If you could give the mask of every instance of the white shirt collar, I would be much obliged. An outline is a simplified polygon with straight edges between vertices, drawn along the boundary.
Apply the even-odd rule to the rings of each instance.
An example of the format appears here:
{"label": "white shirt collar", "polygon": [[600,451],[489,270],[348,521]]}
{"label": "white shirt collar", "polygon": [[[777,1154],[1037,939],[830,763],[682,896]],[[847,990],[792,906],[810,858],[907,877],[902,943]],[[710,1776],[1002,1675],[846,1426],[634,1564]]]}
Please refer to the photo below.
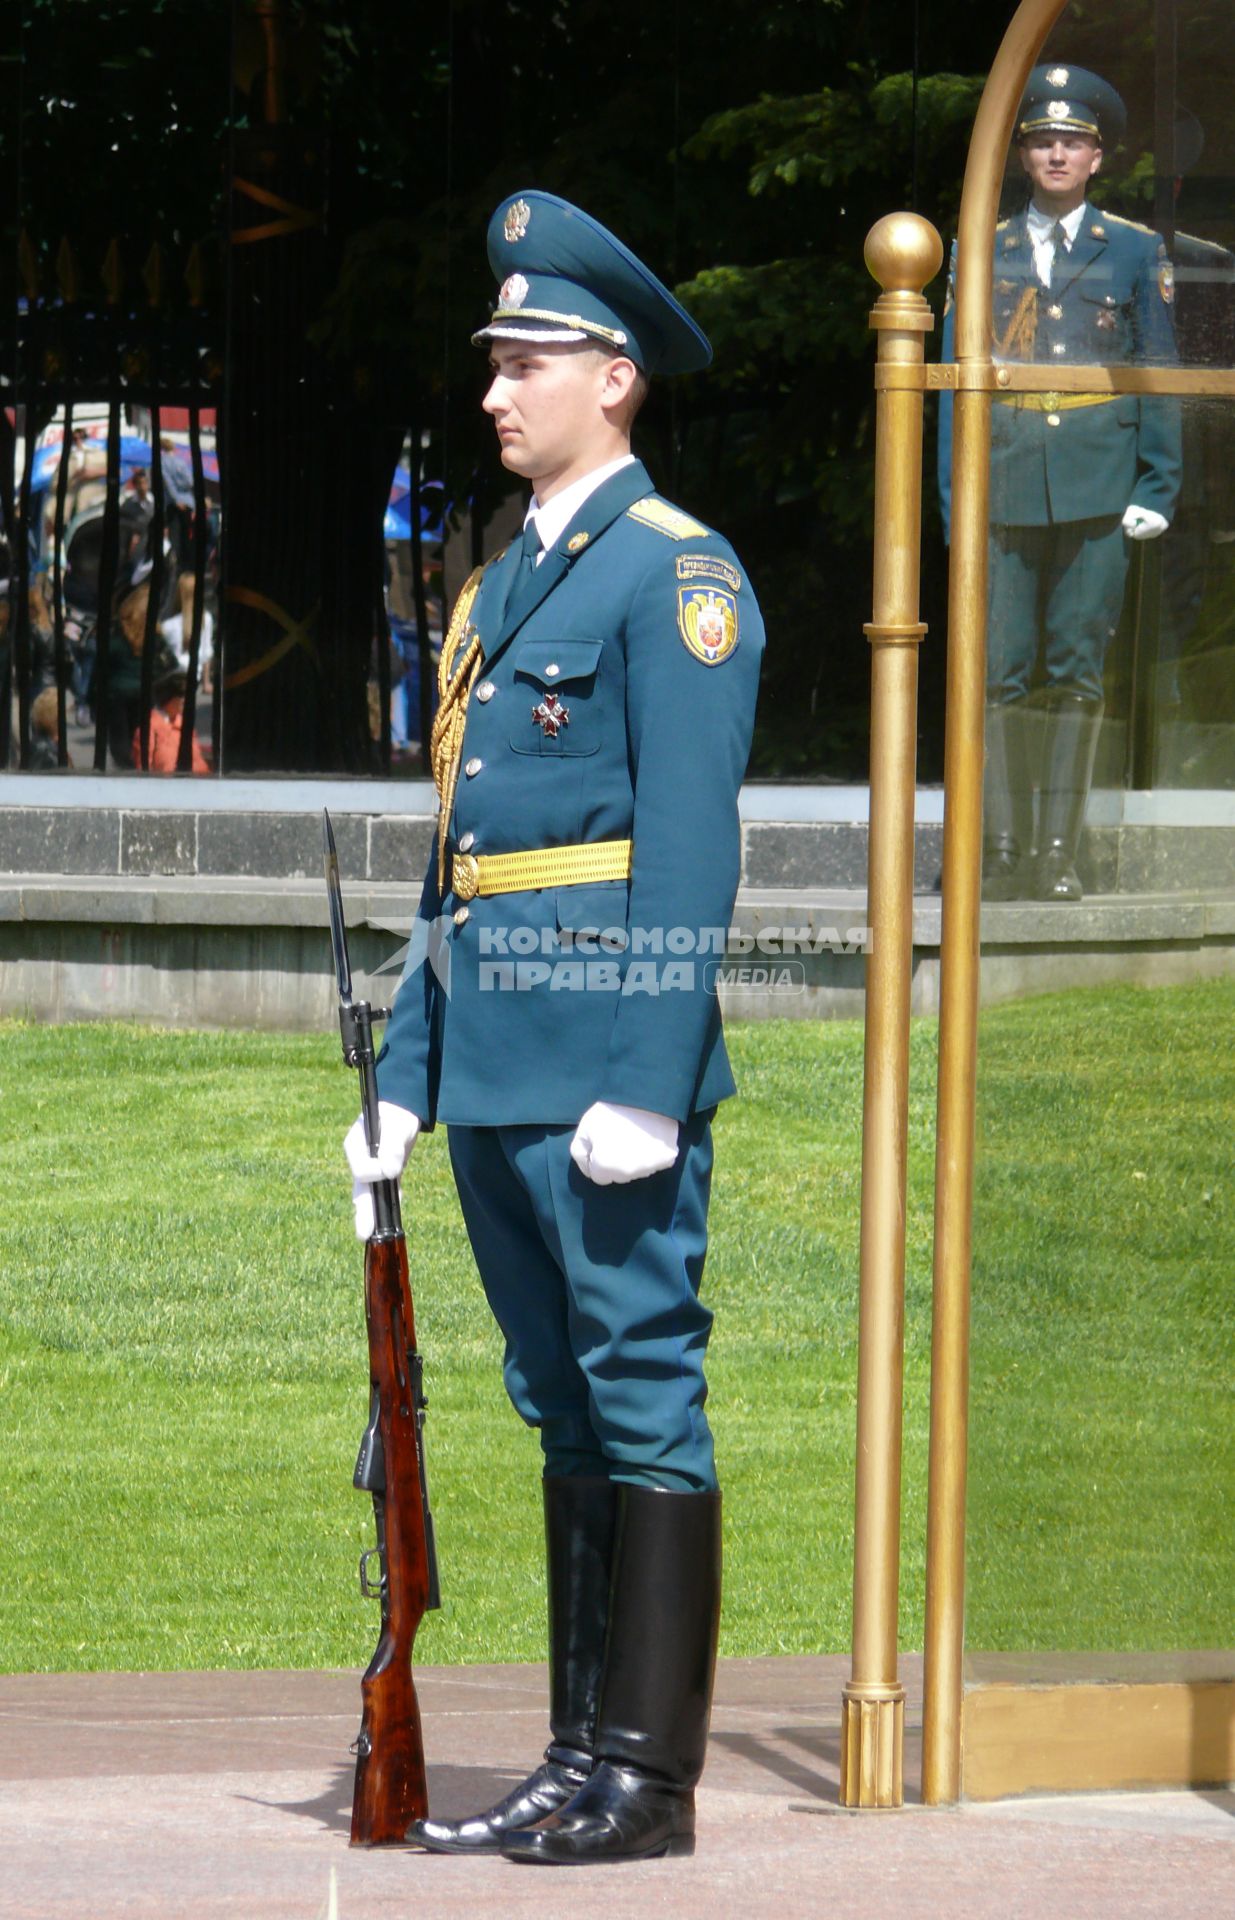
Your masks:
{"label": "white shirt collar", "polygon": [[629,453],[587,474],[558,493],[542,506],[533,495],[525,516],[524,527],[533,519],[545,552],[555,546],[568,525],[591,495],[608,479],[625,467],[635,463],[635,457]]}
{"label": "white shirt collar", "polygon": [[[1028,209],[1028,223],[1031,234],[1035,237],[1042,237],[1052,234],[1057,217],[1048,212],[1044,212],[1031,202]],[[1069,248],[1073,245],[1088,209],[1087,200],[1061,218]]]}

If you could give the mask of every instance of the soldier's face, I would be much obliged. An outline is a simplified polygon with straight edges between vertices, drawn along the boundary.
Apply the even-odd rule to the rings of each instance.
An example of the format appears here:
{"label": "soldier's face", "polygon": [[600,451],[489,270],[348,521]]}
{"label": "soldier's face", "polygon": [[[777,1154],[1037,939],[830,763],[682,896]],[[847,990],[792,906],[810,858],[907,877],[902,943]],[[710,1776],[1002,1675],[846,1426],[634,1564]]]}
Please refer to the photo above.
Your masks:
{"label": "soldier's face", "polygon": [[608,427],[602,402],[607,386],[606,355],[569,342],[561,345],[493,341],[490,363],[492,382],[482,404],[495,423],[504,467],[533,483],[540,500],[588,469]]}
{"label": "soldier's face", "polygon": [[1034,198],[1045,208],[1066,212],[1079,205],[1085,196],[1089,180],[1100,168],[1103,152],[1093,138],[1077,132],[1052,133],[1045,131],[1026,137],[1019,146],[1021,164],[1032,184]]}

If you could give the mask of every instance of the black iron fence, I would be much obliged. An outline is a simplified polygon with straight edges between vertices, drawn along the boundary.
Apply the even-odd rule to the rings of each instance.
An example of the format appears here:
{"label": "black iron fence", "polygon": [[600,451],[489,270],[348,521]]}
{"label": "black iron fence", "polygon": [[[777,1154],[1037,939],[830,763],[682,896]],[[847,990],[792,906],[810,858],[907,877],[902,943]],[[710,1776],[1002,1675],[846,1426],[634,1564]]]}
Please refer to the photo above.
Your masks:
{"label": "black iron fence", "polygon": [[447,511],[442,485],[426,479],[429,437],[403,423],[359,421],[283,312],[297,276],[285,242],[303,235],[286,220],[231,232],[231,247],[195,245],[182,257],[113,240],[91,274],[67,239],[41,243],[23,232],[18,250],[15,374],[0,433],[0,767],[198,773],[233,771],[420,771],[435,698],[434,662],[441,632]]}

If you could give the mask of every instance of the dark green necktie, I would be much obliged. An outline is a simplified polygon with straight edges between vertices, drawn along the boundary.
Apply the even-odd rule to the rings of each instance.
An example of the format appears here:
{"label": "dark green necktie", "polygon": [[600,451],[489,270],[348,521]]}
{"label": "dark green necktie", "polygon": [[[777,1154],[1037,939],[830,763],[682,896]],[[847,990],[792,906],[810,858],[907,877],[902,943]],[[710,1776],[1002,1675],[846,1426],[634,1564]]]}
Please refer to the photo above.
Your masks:
{"label": "dark green necktie", "polygon": [[518,591],[533,574],[539,557],[544,550],[534,516],[526,522],[523,531],[521,547],[521,558],[514,589]]}

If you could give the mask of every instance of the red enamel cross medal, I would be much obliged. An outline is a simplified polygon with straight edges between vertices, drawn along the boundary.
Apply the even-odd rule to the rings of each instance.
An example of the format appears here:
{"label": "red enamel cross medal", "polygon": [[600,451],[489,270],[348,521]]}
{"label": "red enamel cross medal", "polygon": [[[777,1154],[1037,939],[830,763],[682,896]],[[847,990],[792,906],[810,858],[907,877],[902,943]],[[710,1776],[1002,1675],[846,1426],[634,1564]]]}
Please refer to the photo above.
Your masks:
{"label": "red enamel cross medal", "polygon": [[533,724],[539,724],[547,737],[557,737],[563,726],[569,724],[569,710],[560,704],[558,696],[554,693],[547,693],[544,698],[532,711]]}

